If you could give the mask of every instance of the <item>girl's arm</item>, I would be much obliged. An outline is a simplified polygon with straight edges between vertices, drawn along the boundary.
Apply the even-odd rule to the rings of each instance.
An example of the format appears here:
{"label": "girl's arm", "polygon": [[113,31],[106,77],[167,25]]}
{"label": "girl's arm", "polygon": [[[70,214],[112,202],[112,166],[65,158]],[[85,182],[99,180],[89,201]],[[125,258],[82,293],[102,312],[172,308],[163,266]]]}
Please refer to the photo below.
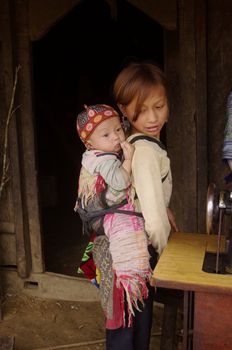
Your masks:
{"label": "girl's arm", "polygon": [[134,184],[139,201],[142,213],[145,220],[145,229],[152,244],[160,255],[167,243],[170,232],[170,225],[167,213],[167,210],[164,198],[163,187],[161,177],[166,174],[161,174],[161,166],[166,167],[167,171],[169,170],[169,161],[167,157],[162,155],[160,152],[156,151],[155,147],[150,145],[137,145],[134,155],[132,165],[132,169],[134,180]]}

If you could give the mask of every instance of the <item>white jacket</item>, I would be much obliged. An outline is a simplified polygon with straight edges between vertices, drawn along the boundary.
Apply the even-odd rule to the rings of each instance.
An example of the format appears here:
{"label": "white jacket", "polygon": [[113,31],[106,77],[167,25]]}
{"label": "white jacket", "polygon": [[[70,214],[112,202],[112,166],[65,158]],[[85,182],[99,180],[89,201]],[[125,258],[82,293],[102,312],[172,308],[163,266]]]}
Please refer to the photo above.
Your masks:
{"label": "white jacket", "polygon": [[[170,232],[170,225],[166,208],[168,207],[172,190],[172,179],[170,165],[170,161],[165,150],[161,149],[160,146],[153,142],[146,140],[139,140],[134,143],[135,149],[132,162],[132,182],[138,197],[137,210],[142,212],[145,222],[145,229],[151,243],[160,255],[167,243]],[[128,142],[135,137],[144,134],[134,134],[129,137]],[[162,184],[162,180],[167,174],[167,176],[164,182]]]}

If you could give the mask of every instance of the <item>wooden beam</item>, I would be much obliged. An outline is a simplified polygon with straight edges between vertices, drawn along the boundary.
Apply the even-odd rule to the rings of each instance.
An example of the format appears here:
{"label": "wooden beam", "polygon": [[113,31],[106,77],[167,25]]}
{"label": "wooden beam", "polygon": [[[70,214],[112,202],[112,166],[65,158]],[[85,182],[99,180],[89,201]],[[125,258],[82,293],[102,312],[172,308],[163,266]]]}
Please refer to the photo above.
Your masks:
{"label": "wooden beam", "polygon": [[180,57],[179,61],[180,87],[180,104],[181,122],[180,126],[181,130],[181,136],[182,144],[179,155],[182,161],[182,168],[179,180],[181,182],[182,192],[181,200],[182,204],[183,226],[180,230],[195,232],[197,231],[197,192],[196,141],[196,111],[195,96],[196,86],[195,45],[195,23],[194,19],[195,15],[194,10],[194,0],[179,0],[179,47]]}
{"label": "wooden beam", "polygon": [[168,79],[169,91],[169,101],[170,107],[168,123],[166,125],[166,141],[168,153],[171,163],[173,183],[173,188],[170,206],[175,215],[177,224],[181,229],[183,226],[183,219],[182,214],[183,210],[182,203],[182,190],[180,178],[183,165],[182,160],[179,154],[182,147],[182,125],[179,93],[180,89],[179,68],[179,48],[178,31],[166,31],[164,33],[164,69]]}
{"label": "wooden beam", "polygon": [[178,32],[165,32],[166,49],[165,58],[166,62],[165,67],[171,83],[171,113],[167,128],[167,139],[168,149],[171,160],[173,175],[173,196],[172,201],[179,225],[181,230],[205,233],[205,215],[207,184],[207,112],[206,39],[206,9],[205,0],[178,0],[178,16],[179,14]]}
{"label": "wooden beam", "polygon": [[76,6],[82,1],[80,0],[56,0],[54,5],[54,0],[48,0],[44,1],[38,0],[28,0],[28,18],[29,16],[28,28],[31,41],[32,40],[37,40],[43,37],[50,29],[53,26],[63,17]]}
{"label": "wooden beam", "polygon": [[32,102],[33,98],[32,93],[32,77],[31,73],[32,67],[31,59],[30,42],[28,24],[28,0],[23,1],[19,0],[14,0],[13,18],[15,30],[14,46],[15,60],[21,67],[19,79],[18,97],[17,104],[21,106],[17,111],[18,126],[20,135],[20,140],[21,162],[23,178],[23,190],[25,210],[24,215],[24,231],[29,240],[24,242],[28,250],[30,249],[31,253],[32,271],[38,273],[44,271],[42,250],[41,233],[38,198],[37,170],[35,160],[35,150],[34,127],[33,123],[34,119]]}
{"label": "wooden beam", "polygon": [[208,131],[207,118],[207,69],[206,46],[206,4],[205,0],[195,0],[195,30],[196,52],[196,104],[196,156],[197,162],[196,166],[197,170],[197,231],[202,233],[206,232],[206,223],[205,219],[206,205],[206,198],[208,182],[208,173],[207,140]]}
{"label": "wooden beam", "polygon": [[146,14],[148,16],[162,25],[165,29],[169,30],[173,30],[177,28],[177,11],[176,0],[155,0],[157,1],[151,0],[142,1],[140,0],[126,0],[130,3]]}

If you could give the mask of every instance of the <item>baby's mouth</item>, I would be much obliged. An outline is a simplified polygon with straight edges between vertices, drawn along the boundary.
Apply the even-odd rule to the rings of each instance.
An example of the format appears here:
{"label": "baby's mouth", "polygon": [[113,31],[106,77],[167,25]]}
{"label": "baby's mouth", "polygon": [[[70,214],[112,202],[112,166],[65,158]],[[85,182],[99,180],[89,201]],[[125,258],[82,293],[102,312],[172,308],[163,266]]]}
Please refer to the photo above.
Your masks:
{"label": "baby's mouth", "polygon": [[120,143],[116,145],[115,146],[114,148],[116,151],[121,150],[121,146]]}

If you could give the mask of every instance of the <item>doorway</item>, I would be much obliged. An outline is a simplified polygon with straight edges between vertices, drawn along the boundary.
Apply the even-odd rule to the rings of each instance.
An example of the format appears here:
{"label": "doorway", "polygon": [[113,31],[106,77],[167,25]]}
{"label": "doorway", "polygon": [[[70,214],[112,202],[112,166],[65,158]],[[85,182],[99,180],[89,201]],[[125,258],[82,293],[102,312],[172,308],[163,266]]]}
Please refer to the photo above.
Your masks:
{"label": "doorway", "polygon": [[107,103],[112,104],[111,89],[113,80],[124,64],[131,60],[148,59],[155,61],[162,67],[163,63],[163,28],[143,13],[126,1],[118,1],[117,14],[113,14],[107,2],[103,0],[85,0],[78,5],[58,23],[41,39],[32,43],[35,120],[35,127],[37,147],[37,161],[41,220],[45,266],[45,270],[62,274],[77,276],[77,269],[88,240],[82,233],[82,227],[80,219],[73,211],[77,189],[77,182],[84,147],[77,135],[75,127],[76,116],[83,108],[83,104]]}

